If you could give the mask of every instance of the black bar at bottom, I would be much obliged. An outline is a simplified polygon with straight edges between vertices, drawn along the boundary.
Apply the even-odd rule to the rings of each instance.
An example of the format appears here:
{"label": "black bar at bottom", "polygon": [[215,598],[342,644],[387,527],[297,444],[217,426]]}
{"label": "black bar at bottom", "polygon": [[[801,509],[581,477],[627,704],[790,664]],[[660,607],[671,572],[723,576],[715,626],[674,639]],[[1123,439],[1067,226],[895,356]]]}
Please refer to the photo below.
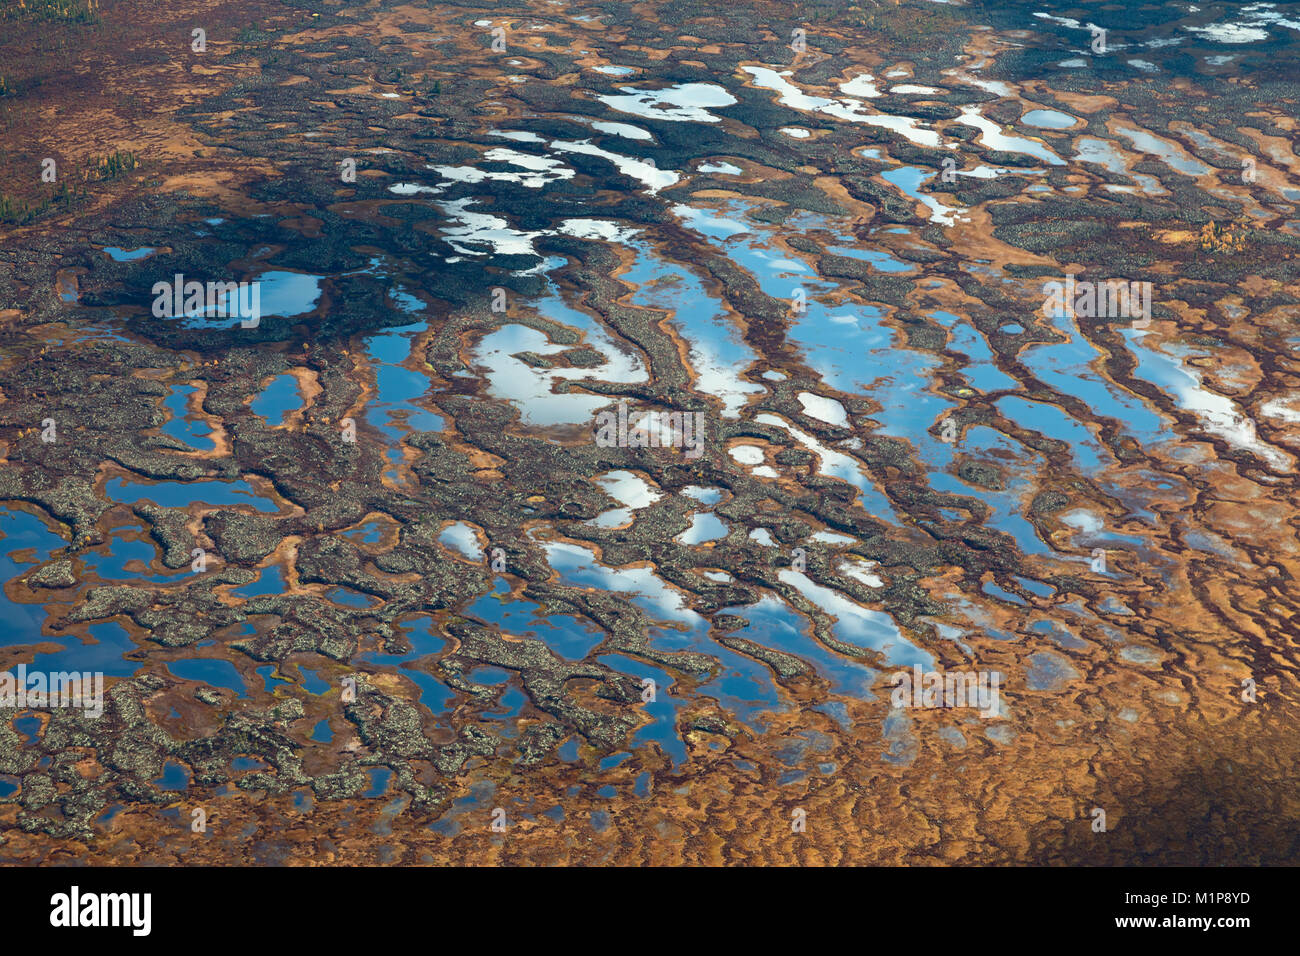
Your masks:
{"label": "black bar at bottom", "polygon": [[360,946],[380,936],[425,938],[433,947],[448,928],[508,927],[507,945],[518,945],[518,933],[563,933],[565,925],[590,940],[593,930],[609,941],[692,939],[714,932],[731,947],[749,933],[767,934],[778,924],[822,933],[836,926],[879,944],[883,933],[945,941],[1046,940],[1186,941],[1193,936],[1230,946],[1257,931],[1285,932],[1293,871],[1286,869],[1141,869],[754,869],[602,872],[578,868],[539,873],[532,869],[346,868],[147,868],[93,869],[72,866],[0,869],[9,943],[48,936],[52,940],[116,939],[127,943],[181,942],[340,945],[347,937]]}

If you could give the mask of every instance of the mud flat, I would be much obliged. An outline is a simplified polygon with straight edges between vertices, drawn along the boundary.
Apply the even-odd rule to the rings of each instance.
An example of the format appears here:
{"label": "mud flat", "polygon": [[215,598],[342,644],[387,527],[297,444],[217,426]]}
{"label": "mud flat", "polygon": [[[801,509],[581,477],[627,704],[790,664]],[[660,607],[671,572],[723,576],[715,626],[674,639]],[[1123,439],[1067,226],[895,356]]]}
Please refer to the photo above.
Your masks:
{"label": "mud flat", "polygon": [[[1296,128],[1295,25],[1230,9],[1128,16],[1100,53],[1077,20],[1021,3],[992,14],[926,0],[876,5],[690,4],[229,3],[203,7],[122,0],[79,18],[37,3],[5,20],[0,282],[0,668],[103,671],[106,711],[0,706],[0,858],[7,862],[922,863],[1273,863],[1295,860],[1300,402]],[[998,709],[894,704],[897,674],[998,674]],[[154,288],[182,280],[259,284],[256,322],[205,305],[156,316]],[[1050,287],[1069,287],[1068,308],[1050,309]],[[624,424],[600,440],[602,413]]]}

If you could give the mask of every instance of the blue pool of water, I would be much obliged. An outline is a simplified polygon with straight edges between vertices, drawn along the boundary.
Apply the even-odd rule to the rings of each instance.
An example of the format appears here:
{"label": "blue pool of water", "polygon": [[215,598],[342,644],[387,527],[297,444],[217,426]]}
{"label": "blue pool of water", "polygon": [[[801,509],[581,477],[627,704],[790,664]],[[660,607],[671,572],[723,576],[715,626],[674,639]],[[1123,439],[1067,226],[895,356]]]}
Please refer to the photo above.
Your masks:
{"label": "blue pool of water", "polygon": [[913,264],[902,261],[883,251],[847,246],[831,246],[826,250],[832,254],[858,259],[870,263],[874,268],[887,273],[895,273],[908,271],[916,268]]}
{"label": "blue pool of water", "polygon": [[171,416],[161,429],[164,433],[181,441],[200,451],[210,451],[215,449],[215,443],[208,436],[212,431],[206,423],[200,420],[190,420],[186,418],[191,414],[189,409],[190,397],[198,390],[192,385],[176,385],[171,387],[170,392],[164,403]]}
{"label": "blue pool of water", "polygon": [[1105,468],[1116,464],[1114,457],[1093,434],[1089,429],[1057,406],[1016,396],[1007,396],[996,400],[995,405],[1006,418],[1028,430],[1035,431],[1047,438],[1067,443],[1081,468],[1089,474],[1097,474]]}
{"label": "blue pool of water", "polygon": [[655,681],[656,697],[655,702],[638,704],[639,708],[652,718],[651,723],[638,729],[632,740],[633,746],[643,742],[656,742],[670,758],[675,766],[685,761],[687,754],[685,744],[678,736],[676,729],[677,713],[681,704],[680,700],[668,694],[668,690],[675,681],[663,670],[620,654],[609,654],[598,657],[599,662],[617,671],[637,679],[648,678]]}
{"label": "blue pool of water", "polygon": [[130,262],[140,260],[148,257],[155,251],[155,247],[140,247],[133,250],[129,250],[118,247],[107,247],[103,250],[114,262]]}
{"label": "blue pool of water", "polygon": [[765,595],[759,602],[747,606],[726,608],[718,613],[734,615],[748,621],[750,626],[733,633],[757,644],[790,654],[811,664],[820,676],[828,680],[835,692],[865,700],[875,698],[870,689],[876,678],[877,672],[860,663],[848,660],[830,650],[813,637],[810,623],[782,601],[771,595]]}
{"label": "blue pool of water", "polygon": [[194,681],[214,687],[229,689],[235,691],[240,698],[247,697],[247,686],[238,671],[232,664],[225,660],[204,658],[190,658],[168,662],[166,666],[169,672],[180,679]]}
{"label": "blue pool of water", "polygon": [[391,479],[396,480],[396,467],[402,460],[400,444],[404,437],[414,431],[443,431],[446,420],[434,412],[415,403],[430,390],[429,375],[400,365],[411,356],[413,336],[427,330],[427,323],[417,323],[365,337],[364,345],[375,371],[377,396],[365,412],[365,420],[386,436],[392,445],[387,456],[394,466],[386,475]]}
{"label": "blue pool of water", "polygon": [[287,373],[275,377],[253,400],[250,407],[252,411],[265,419],[270,426],[279,426],[290,413],[303,408],[303,397],[298,388],[297,378]]}
{"label": "blue pool of water", "polygon": [[[0,586],[34,569],[35,564],[15,559],[14,554],[31,550],[28,556],[36,562],[45,562],[53,552],[65,546],[67,542],[48,528],[46,524],[33,514],[0,506]],[[24,604],[13,601],[0,589],[0,614],[4,620],[0,631],[0,647],[34,643],[42,639],[41,628],[46,616],[43,606]]]}
{"label": "blue pool of water", "polygon": [[[174,583],[192,574],[189,564],[178,570],[150,574],[149,567],[159,556],[158,548],[147,539],[127,539],[126,534],[130,532],[143,532],[145,528],[138,526],[130,526],[113,530],[104,545],[83,554],[81,560],[86,570],[106,581],[135,581],[159,584]],[[143,571],[128,570],[127,564],[137,562],[144,567]]]}
{"label": "blue pool of water", "polygon": [[256,669],[256,673],[263,679],[263,690],[268,693],[273,693],[279,686],[293,686],[292,682],[281,677],[276,676],[276,665],[270,664]]}
{"label": "blue pool of water", "polygon": [[605,635],[576,615],[562,614],[546,614],[539,605],[520,597],[510,597],[510,586],[502,579],[498,578],[491,593],[476,600],[466,610],[466,614],[490,623],[509,634],[541,640],[564,659],[573,661],[582,660],[596,647],[603,642]]}
{"label": "blue pool of water", "polygon": [[344,532],[343,536],[356,543],[363,544],[373,544],[378,543],[382,540],[384,524],[377,520],[372,520],[350,531]]}
{"label": "blue pool of water", "polygon": [[212,506],[233,505],[247,505],[266,513],[276,513],[279,509],[266,499],[257,495],[246,482],[240,480],[227,482],[212,480],[189,482],[166,481],[149,483],[130,482],[118,476],[107,481],[105,491],[109,498],[117,502],[132,504],[147,500],[165,507],[187,508],[195,503]]}
{"label": "blue pool of water", "polygon": [[439,679],[413,663],[420,659],[439,653],[445,645],[445,641],[432,632],[432,622],[426,618],[415,623],[404,633],[413,650],[405,654],[391,654],[375,651],[370,651],[357,655],[357,661],[383,666],[398,666],[400,674],[413,682],[420,691],[419,702],[434,714],[443,713],[455,699],[455,693]]}
{"label": "blue pool of water", "polygon": [[191,775],[187,767],[175,761],[169,760],[165,762],[162,774],[152,781],[154,785],[165,791],[184,791],[188,789],[191,779]]}
{"label": "blue pool of water", "polygon": [[937,311],[933,314],[939,322],[950,331],[949,349],[966,355],[970,361],[962,371],[972,387],[987,393],[1005,390],[1019,390],[1020,384],[996,366],[993,352],[981,332],[965,321],[952,313]]}
{"label": "blue pool of water", "polygon": [[88,630],[92,643],[83,643],[80,638],[72,635],[43,639],[64,645],[60,651],[37,653],[28,667],[29,671],[62,671],[101,672],[107,677],[130,677],[140,668],[140,661],[124,660],[124,654],[141,652],[124,627],[114,622],[105,622],[91,625]]}
{"label": "blue pool of water", "polygon": [[325,592],[325,597],[329,600],[352,608],[366,608],[375,606],[382,602],[377,597],[359,592],[346,587],[334,587]]}
{"label": "blue pool of water", "polygon": [[281,567],[273,564],[261,569],[258,578],[247,584],[232,589],[231,594],[242,599],[246,599],[262,595],[275,594],[282,594],[285,590],[285,584]]}
{"label": "blue pool of water", "polygon": [[303,686],[310,694],[317,695],[325,693],[329,688],[329,683],[317,676],[317,672],[311,669],[299,666],[299,671],[303,679]]}

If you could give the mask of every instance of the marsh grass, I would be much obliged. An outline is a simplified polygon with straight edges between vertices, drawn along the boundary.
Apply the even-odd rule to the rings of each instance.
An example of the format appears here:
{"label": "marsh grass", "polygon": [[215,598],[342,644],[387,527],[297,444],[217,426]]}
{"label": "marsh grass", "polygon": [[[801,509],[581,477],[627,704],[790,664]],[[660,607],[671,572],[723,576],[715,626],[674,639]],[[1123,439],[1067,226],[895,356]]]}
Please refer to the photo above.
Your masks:
{"label": "marsh grass", "polygon": [[99,180],[113,180],[126,173],[134,171],[138,165],[138,160],[134,153],[129,151],[115,151],[114,153],[88,161],[88,167],[93,170]]}
{"label": "marsh grass", "polygon": [[67,187],[67,183],[60,183],[53,194],[33,201],[0,193],[0,222],[10,225],[25,225],[52,211],[68,209],[85,198],[84,191]]}
{"label": "marsh grass", "polygon": [[54,22],[96,24],[100,22],[99,0],[11,0],[0,6],[0,20],[25,20],[39,22]]}
{"label": "marsh grass", "polygon": [[800,15],[811,24],[824,23],[833,27],[862,28],[896,43],[905,44],[936,35],[946,35],[959,28],[963,21],[959,13],[940,4],[909,5],[905,7],[893,0],[858,0],[852,3],[841,0],[809,0],[799,7]]}

